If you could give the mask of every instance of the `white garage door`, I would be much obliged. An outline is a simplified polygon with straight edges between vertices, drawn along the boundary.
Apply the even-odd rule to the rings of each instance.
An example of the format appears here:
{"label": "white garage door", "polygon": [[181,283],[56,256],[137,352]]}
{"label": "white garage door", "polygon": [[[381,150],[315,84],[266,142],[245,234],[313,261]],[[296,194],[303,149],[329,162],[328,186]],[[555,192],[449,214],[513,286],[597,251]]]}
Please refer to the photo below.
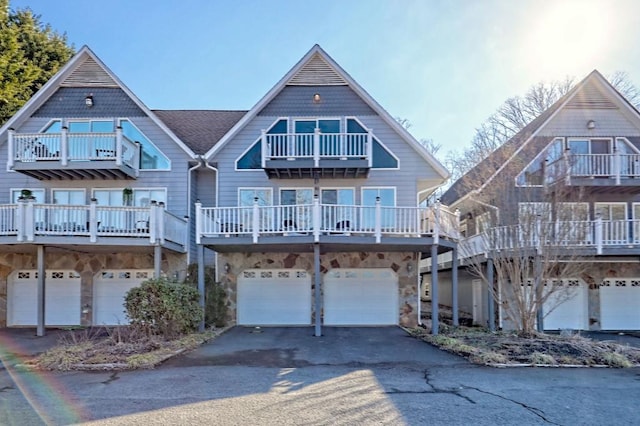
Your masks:
{"label": "white garage door", "polygon": [[237,321],[239,325],[311,325],[311,275],[304,270],[286,269],[250,269],[242,272],[238,278],[237,309]]}
{"label": "white garage door", "polygon": [[[79,325],[81,320],[81,295],[80,275],[74,271],[62,270],[46,271],[45,288],[45,326]],[[8,303],[7,322],[8,326],[37,326],[37,270],[23,270],[12,273],[8,280]]]}
{"label": "white garage door", "polygon": [[124,299],[127,292],[132,288],[138,286],[144,281],[153,277],[153,270],[109,270],[99,273],[94,277],[93,304],[93,325],[125,325],[129,322],[125,314]]}
{"label": "white garage door", "polygon": [[559,330],[563,329],[582,330],[588,330],[588,287],[581,279],[564,279],[561,287],[550,296],[545,303],[543,310],[544,318],[543,324],[545,330]]}
{"label": "white garage door", "polygon": [[635,278],[631,279],[605,279],[600,289],[600,309],[601,329],[606,330],[640,330],[640,278]]}
{"label": "white garage door", "polygon": [[324,277],[324,325],[394,325],[398,323],[399,312],[398,307],[398,280],[396,274],[389,269],[339,269],[330,270]]}

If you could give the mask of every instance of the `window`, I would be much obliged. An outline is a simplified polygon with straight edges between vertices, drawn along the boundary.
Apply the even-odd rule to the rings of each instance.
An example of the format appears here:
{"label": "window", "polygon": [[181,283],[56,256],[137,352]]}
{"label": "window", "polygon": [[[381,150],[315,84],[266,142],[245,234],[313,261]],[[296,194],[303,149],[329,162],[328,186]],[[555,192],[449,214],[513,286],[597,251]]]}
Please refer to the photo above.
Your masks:
{"label": "window", "polygon": [[393,228],[395,225],[395,210],[384,207],[395,207],[395,187],[388,187],[386,188],[362,188],[362,206],[370,206],[372,207],[363,209],[363,225],[367,228],[373,228],[375,225],[375,207],[377,198],[380,197],[380,204],[382,208],[381,215],[381,228]]}
{"label": "window", "polygon": [[307,230],[311,229],[312,223],[312,210],[311,205],[313,201],[313,189],[309,188],[298,188],[294,189],[280,189],[280,204],[284,206],[293,206],[283,209],[282,227],[286,231],[292,231]]}
{"label": "window", "polygon": [[[146,189],[141,189],[135,188],[134,187],[130,205],[137,207],[145,207],[149,206],[151,201],[164,202],[166,205],[166,189],[162,188]],[[97,200],[99,206],[124,206],[129,204],[128,198],[124,193],[123,189],[94,189],[93,195]]]}
{"label": "window", "polygon": [[[41,189],[23,188],[31,191],[32,196],[35,198],[35,203],[41,204],[45,202],[45,189]],[[19,198],[22,196],[22,189],[11,189],[11,195],[12,203],[17,203]]]}
{"label": "window", "polygon": [[598,214],[602,221],[603,243],[606,244],[626,244],[628,241],[628,235],[629,231],[627,222],[627,203],[623,202],[612,202],[610,203],[594,203],[594,209],[597,218]]}
{"label": "window", "polygon": [[[236,169],[241,170],[262,169],[261,152],[261,137],[255,143],[236,160]],[[265,132],[268,134],[286,134],[288,131],[288,119],[279,119]],[[283,142],[287,140],[284,138]]]}
{"label": "window", "polygon": [[[398,159],[389,151],[374,137],[372,137],[372,168],[397,169],[398,167]],[[358,133],[362,134],[367,133],[367,129],[358,121],[350,117],[347,121],[347,133]]]}
{"label": "window", "polygon": [[546,202],[522,202],[518,204],[518,216],[520,225],[525,225],[538,222],[538,218],[544,222],[550,222],[552,218],[551,204]]}
{"label": "window", "polygon": [[258,205],[263,206],[268,206],[272,204],[272,188],[240,188],[239,191],[239,206],[252,206],[256,197],[258,200]]}
{"label": "window", "polygon": [[332,189],[326,188],[321,190],[321,204],[326,205],[337,205],[332,208],[323,207],[323,228],[327,228],[332,230],[345,231],[350,229],[355,225],[354,220],[354,216],[355,192],[353,188],[338,188]]}
{"label": "window", "polygon": [[488,230],[491,226],[491,213],[489,212],[485,212],[476,216],[475,218],[476,234],[480,234]]}
{"label": "window", "polygon": [[563,138],[556,138],[539,154],[535,158],[516,178],[516,184],[519,186],[541,186],[550,183],[555,182],[561,178],[564,170],[562,161],[563,149]]}
{"label": "window", "polygon": [[[123,119],[119,121],[123,134],[130,142],[139,142],[141,147],[140,170],[170,170],[170,160],[132,123],[128,119]],[[115,155],[115,142],[116,120],[69,120],[67,124],[69,133],[74,134],[100,133],[111,134],[110,138],[105,136],[93,140],[94,148],[98,151],[108,151],[110,156]],[[86,137],[79,135],[69,135],[69,154],[71,158],[92,158],[94,154],[88,146]],[[43,133],[60,133],[62,128],[62,120],[54,120],[44,129]],[[48,148],[51,153],[59,151],[59,140],[47,139]],[[126,147],[123,155],[127,156]]]}
{"label": "window", "polygon": [[[54,209],[49,212],[49,222],[60,229],[75,230],[81,229],[88,230],[88,212],[86,208],[81,210],[70,208],[72,209],[63,208],[61,209]],[[82,189],[53,189],[52,194],[53,204],[62,205],[85,205],[85,191]]]}
{"label": "window", "polygon": [[591,224],[589,221],[589,203],[565,202],[557,203],[556,213],[555,234],[557,242],[576,244],[580,244],[591,240]]}
{"label": "window", "polygon": [[73,189],[69,190],[55,189],[52,192],[52,198],[53,204],[68,205],[85,205],[85,191],[82,189]]}

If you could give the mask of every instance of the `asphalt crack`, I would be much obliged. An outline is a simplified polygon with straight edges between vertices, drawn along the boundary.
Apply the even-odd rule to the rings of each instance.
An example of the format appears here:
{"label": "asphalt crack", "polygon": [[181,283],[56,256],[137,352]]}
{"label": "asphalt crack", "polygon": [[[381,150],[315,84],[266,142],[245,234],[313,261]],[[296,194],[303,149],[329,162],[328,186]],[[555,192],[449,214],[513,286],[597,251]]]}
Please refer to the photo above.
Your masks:
{"label": "asphalt crack", "polygon": [[465,395],[461,394],[460,389],[451,389],[439,388],[432,384],[428,370],[424,370],[424,378],[426,383],[432,390],[416,391],[410,391],[400,390],[392,387],[390,391],[384,392],[387,394],[444,394],[453,395],[465,400],[472,404],[477,404],[474,400]]}
{"label": "asphalt crack", "polygon": [[520,406],[537,416],[546,423],[559,426],[561,425],[551,421],[545,417],[544,411],[535,407],[530,406],[522,402],[491,392],[479,388],[468,386],[462,386],[463,390],[464,389],[474,390],[481,393],[493,396]]}
{"label": "asphalt crack", "polygon": [[118,372],[113,372],[109,377],[108,379],[100,383],[107,385],[119,379]]}

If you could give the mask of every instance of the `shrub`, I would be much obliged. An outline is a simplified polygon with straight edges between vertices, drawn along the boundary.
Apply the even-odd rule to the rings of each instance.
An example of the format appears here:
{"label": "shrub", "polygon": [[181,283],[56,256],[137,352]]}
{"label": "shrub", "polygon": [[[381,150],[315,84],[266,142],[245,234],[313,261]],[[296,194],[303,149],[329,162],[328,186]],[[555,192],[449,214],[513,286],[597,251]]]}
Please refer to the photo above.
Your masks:
{"label": "shrub", "polygon": [[[205,266],[205,324],[208,326],[222,327],[226,326],[227,310],[226,293],[221,284],[215,281],[215,268],[209,266]],[[197,277],[198,269],[198,264],[189,264],[187,276],[183,283],[198,289],[198,279]]]}
{"label": "shrub", "polygon": [[202,310],[199,305],[199,292],[192,287],[164,278],[146,280],[141,285],[130,290],[126,295],[124,305],[132,327],[139,329],[149,335],[159,335],[167,339],[196,330],[203,316]]}

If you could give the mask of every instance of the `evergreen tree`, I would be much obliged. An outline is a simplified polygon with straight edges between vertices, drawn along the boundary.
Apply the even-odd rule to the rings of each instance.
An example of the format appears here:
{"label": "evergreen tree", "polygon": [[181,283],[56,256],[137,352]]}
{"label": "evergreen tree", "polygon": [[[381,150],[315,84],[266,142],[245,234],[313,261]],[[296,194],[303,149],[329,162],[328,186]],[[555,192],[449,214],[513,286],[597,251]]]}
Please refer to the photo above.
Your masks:
{"label": "evergreen tree", "polygon": [[29,9],[11,11],[9,5],[9,0],[0,0],[0,124],[4,123],[46,83],[70,58],[74,53],[74,47],[68,45],[66,35],[55,31],[48,25],[43,24],[40,20],[40,16],[36,15]]}

